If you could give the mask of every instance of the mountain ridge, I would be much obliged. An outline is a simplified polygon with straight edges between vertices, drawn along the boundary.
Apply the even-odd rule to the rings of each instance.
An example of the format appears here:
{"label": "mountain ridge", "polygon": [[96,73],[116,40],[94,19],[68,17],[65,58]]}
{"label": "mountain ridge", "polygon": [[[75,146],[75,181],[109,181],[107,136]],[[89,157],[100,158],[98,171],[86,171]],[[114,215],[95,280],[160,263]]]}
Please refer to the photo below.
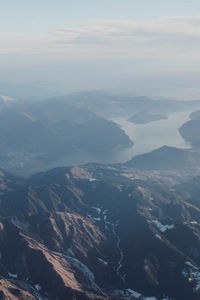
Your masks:
{"label": "mountain ridge", "polygon": [[[4,211],[6,216],[0,218],[1,226],[0,263],[2,280],[8,280],[17,285],[28,277],[27,284],[32,286],[33,290],[29,287],[27,292],[34,294],[38,290],[33,286],[38,285],[42,288],[39,292],[42,298],[57,299],[147,299],[151,296],[158,300],[167,299],[164,295],[168,295],[169,299],[184,300],[197,300],[200,294],[194,289],[198,286],[197,272],[199,265],[199,256],[198,251],[200,240],[196,235],[199,231],[198,224],[200,220],[199,208],[195,204],[191,205],[191,200],[188,196],[189,191],[181,186],[182,180],[174,174],[162,176],[153,171],[145,172],[122,165],[111,165],[90,164],[77,167],[58,168],[32,176],[31,178],[19,183],[19,187],[15,186],[12,191],[5,189],[1,190],[2,194],[0,206],[1,216]],[[189,282],[189,275],[196,272],[194,278]],[[56,289],[53,284],[49,285],[50,279],[57,283]],[[17,278],[12,278],[9,274],[17,274]],[[187,236],[187,244],[184,240],[181,235]],[[42,275],[45,270],[46,277]],[[177,286],[184,287],[180,290]],[[22,193],[17,192],[18,188]]]}

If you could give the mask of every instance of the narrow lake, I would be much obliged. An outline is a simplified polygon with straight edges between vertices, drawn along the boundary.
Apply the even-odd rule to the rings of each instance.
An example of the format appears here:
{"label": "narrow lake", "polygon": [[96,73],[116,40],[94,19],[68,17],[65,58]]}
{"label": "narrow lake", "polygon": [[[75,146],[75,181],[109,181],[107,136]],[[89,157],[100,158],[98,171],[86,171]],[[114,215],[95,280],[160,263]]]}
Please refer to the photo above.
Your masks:
{"label": "narrow lake", "polygon": [[116,118],[111,120],[115,122],[121,127],[134,143],[135,144],[131,147],[114,152],[99,153],[98,155],[93,153],[74,154],[56,162],[56,166],[71,165],[77,165],[84,164],[89,162],[104,163],[116,163],[125,162],[135,156],[141,154],[154,150],[165,145],[172,146],[180,148],[191,148],[183,139],[179,133],[179,129],[182,124],[189,120],[189,116],[191,111],[181,112],[171,114],[167,120],[163,120],[154,122],[148,124],[138,125],[127,121],[128,118]]}

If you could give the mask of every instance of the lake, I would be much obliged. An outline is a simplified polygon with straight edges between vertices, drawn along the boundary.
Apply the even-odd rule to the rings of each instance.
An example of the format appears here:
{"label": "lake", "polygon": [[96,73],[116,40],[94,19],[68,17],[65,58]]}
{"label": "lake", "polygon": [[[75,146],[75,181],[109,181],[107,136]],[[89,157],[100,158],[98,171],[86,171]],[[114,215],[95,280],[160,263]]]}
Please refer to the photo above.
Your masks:
{"label": "lake", "polygon": [[126,118],[116,118],[111,120],[115,122],[121,127],[134,143],[132,147],[127,148],[114,152],[109,152],[97,154],[91,153],[76,153],[58,161],[54,162],[57,166],[70,165],[77,165],[84,164],[89,162],[104,163],[116,163],[125,162],[130,159],[134,156],[148,152],[154,150],[163,146],[164,145],[176,147],[184,149],[190,148],[190,145],[185,142],[179,133],[179,129],[182,124],[189,120],[189,116],[191,111],[185,112],[179,112],[171,114],[167,120],[163,120],[157,121],[147,124],[138,125],[127,121],[128,117]]}
{"label": "lake", "polygon": [[179,129],[183,124],[189,120],[189,116],[191,113],[191,111],[187,112],[178,112],[170,115],[167,120],[162,120],[153,122],[146,124],[135,124],[121,118],[111,119],[118,124],[125,132],[135,144],[130,148],[121,150],[117,155],[115,159],[124,162],[137,155],[152,151],[165,145],[184,149],[191,148],[189,144],[187,144],[179,133]]}

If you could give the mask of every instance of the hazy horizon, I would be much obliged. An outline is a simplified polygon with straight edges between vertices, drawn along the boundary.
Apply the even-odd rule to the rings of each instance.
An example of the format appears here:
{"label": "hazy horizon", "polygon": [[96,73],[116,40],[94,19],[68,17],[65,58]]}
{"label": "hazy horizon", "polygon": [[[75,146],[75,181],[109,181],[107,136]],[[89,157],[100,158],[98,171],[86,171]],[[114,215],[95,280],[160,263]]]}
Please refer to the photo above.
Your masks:
{"label": "hazy horizon", "polygon": [[0,13],[1,38],[0,57],[1,66],[0,71],[0,82],[16,85],[34,85],[48,89],[58,95],[76,91],[100,89],[123,92],[127,92],[154,97],[163,97],[188,100],[199,98],[200,92],[199,84],[200,72],[199,38],[200,34],[200,16],[196,13],[200,7],[200,3],[196,1],[169,1],[165,3],[158,0],[148,1],[144,0],[137,2],[129,0],[109,1],[83,1],[77,0],[72,3],[68,1],[40,1],[28,2],[23,0],[17,1],[5,1]]}

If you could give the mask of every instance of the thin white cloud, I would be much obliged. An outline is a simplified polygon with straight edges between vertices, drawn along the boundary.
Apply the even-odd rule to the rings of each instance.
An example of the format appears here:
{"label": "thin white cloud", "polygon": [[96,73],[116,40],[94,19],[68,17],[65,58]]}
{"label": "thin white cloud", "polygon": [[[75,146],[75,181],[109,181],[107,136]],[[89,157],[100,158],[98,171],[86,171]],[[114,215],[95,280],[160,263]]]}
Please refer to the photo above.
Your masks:
{"label": "thin white cloud", "polygon": [[157,58],[155,57],[164,58],[178,57],[187,58],[200,58],[200,16],[198,17],[171,17],[154,20],[144,23],[122,20],[91,20],[80,22],[72,22],[63,29],[44,34],[34,34],[36,35],[20,34],[0,33],[0,54],[12,53],[16,54],[37,55],[45,55],[45,53],[52,58],[67,59],[82,58],[80,59],[118,57],[135,58],[139,57],[144,58]]}

